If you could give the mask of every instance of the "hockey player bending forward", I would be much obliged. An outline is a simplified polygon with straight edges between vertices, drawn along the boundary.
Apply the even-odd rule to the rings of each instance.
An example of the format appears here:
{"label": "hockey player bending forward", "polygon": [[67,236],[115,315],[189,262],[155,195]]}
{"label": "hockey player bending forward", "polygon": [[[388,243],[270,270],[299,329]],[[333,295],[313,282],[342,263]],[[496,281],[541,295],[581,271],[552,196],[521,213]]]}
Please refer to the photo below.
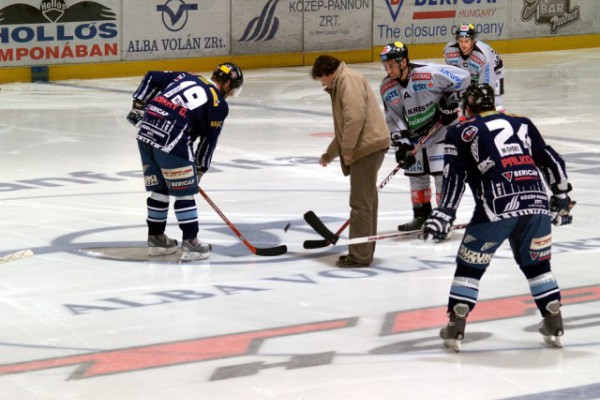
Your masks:
{"label": "hockey player bending forward", "polygon": [[[200,178],[209,169],[218,138],[229,109],[225,98],[240,93],[243,82],[242,70],[234,63],[224,63],[217,66],[210,79],[185,72],[148,72],[134,94],[133,108],[126,119],[139,128],[137,139],[141,158],[146,189],[151,193],[147,200],[148,245],[150,257],[176,253],[178,242],[168,237],[165,232],[171,195],[175,198],[174,207],[175,215],[182,233],[182,260],[186,261],[206,259],[210,253],[210,245],[203,243],[197,238],[199,230],[197,209],[194,196],[197,192]],[[197,139],[198,143],[194,153],[193,144]]]}
{"label": "hockey player bending forward", "polygon": [[[448,305],[449,324],[439,332],[445,346],[458,352],[465,332],[466,319],[477,303],[479,282],[500,245],[508,238],[516,261],[529,283],[531,294],[543,318],[538,329],[548,344],[561,348],[563,331],[560,290],[551,270],[551,225],[563,225],[572,223],[570,210],[574,204],[567,194],[571,189],[562,157],[551,147],[546,144],[535,125],[527,118],[502,114],[495,111],[493,88],[487,84],[473,84],[464,92],[463,105],[465,114],[469,119],[449,129],[446,140],[444,175],[441,202],[439,208],[434,209],[424,226],[424,236],[442,240],[448,235],[467,182],[475,200],[474,213],[462,240],[456,260],[457,264],[450,290]],[[549,200],[542,175],[553,193]]]}
{"label": "hockey player bending forward", "polygon": [[[380,91],[384,106],[386,119],[398,164],[405,169],[405,175],[409,177],[413,213],[414,217],[412,221],[399,225],[397,230],[408,231],[421,229],[431,210],[431,189],[430,176],[434,177],[438,199],[441,188],[443,161],[443,142],[446,132],[446,126],[457,122],[458,110],[459,92],[464,90],[470,83],[469,73],[456,67],[440,64],[418,64],[409,62],[408,49],[401,41],[386,45],[380,55],[381,61],[388,75],[381,82]],[[433,132],[432,136],[427,136],[429,132]]]}

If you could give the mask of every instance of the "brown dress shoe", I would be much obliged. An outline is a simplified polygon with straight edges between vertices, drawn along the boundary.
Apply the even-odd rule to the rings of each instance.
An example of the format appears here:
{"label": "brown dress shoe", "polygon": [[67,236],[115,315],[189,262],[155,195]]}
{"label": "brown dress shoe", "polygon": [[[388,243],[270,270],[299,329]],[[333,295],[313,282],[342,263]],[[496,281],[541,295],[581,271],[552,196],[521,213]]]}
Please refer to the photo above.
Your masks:
{"label": "brown dress shoe", "polygon": [[369,266],[368,264],[364,264],[358,263],[348,259],[348,256],[340,256],[336,262],[336,266],[340,267],[341,268],[364,268]]}

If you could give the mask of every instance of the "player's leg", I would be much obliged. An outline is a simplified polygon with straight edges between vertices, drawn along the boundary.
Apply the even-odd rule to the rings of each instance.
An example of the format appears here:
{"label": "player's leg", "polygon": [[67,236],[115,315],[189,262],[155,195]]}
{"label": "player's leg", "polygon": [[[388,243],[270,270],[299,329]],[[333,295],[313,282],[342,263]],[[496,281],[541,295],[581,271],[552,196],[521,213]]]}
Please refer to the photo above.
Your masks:
{"label": "player's leg", "polygon": [[520,221],[509,239],[514,256],[529,284],[531,294],[539,311],[543,318],[539,326],[539,331],[542,335],[546,343],[556,347],[562,347],[562,336],[564,332],[561,310],[561,293],[557,282],[552,272],[550,263],[551,255],[551,218],[546,215],[532,215],[530,216],[520,217]]}
{"label": "player's leg", "polygon": [[456,259],[457,264],[452,285],[450,291],[447,310],[449,319],[447,326],[441,329],[440,336],[444,341],[445,346],[457,352],[460,351],[461,340],[463,340],[467,317],[477,304],[479,284],[493,256],[498,248],[509,235],[516,221],[510,220],[473,224],[468,226],[463,237]]}
{"label": "player's leg", "polygon": [[170,195],[175,198],[174,207],[175,215],[182,233],[182,260],[187,261],[200,260],[209,257],[211,248],[209,244],[202,243],[198,238],[199,229],[198,222],[198,213],[194,195],[198,192],[198,180],[196,168],[193,162],[155,149],[155,156],[160,160],[161,172]]}
{"label": "player's leg", "polygon": [[147,213],[148,238],[147,240],[149,256],[158,256],[172,254],[177,251],[177,241],[168,237],[165,233],[169,208],[169,197],[168,190],[157,161],[154,155],[154,150],[150,145],[137,141],[143,167],[143,172],[146,191],[150,192],[150,196],[146,199]]}
{"label": "player's leg", "polygon": [[424,158],[424,149],[415,155],[416,163],[410,167],[406,169],[404,173],[409,179],[411,198],[411,202],[413,213],[413,220],[398,226],[398,231],[412,231],[421,229],[428,217],[432,209],[431,202],[431,187],[430,178],[425,169]]}

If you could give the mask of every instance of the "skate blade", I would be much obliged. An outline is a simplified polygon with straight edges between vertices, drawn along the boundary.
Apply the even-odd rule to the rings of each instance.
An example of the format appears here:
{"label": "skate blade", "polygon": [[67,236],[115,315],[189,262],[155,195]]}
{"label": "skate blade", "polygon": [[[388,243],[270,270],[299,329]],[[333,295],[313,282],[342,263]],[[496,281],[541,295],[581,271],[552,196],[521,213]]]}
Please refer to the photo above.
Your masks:
{"label": "skate blade", "polygon": [[460,352],[461,342],[460,340],[452,339],[444,339],[443,342],[444,346],[449,349],[454,351],[454,352],[458,353]]}
{"label": "skate blade", "polygon": [[149,247],[148,254],[151,257],[163,256],[173,254],[177,252],[178,248],[176,246],[167,248],[161,247]]}
{"label": "skate blade", "polygon": [[561,348],[563,347],[562,341],[562,337],[558,336],[554,336],[550,335],[550,336],[543,335],[544,342],[552,347]]}
{"label": "skate blade", "polygon": [[198,261],[207,259],[210,255],[209,251],[205,253],[187,252],[183,252],[180,260],[185,262],[190,261]]}

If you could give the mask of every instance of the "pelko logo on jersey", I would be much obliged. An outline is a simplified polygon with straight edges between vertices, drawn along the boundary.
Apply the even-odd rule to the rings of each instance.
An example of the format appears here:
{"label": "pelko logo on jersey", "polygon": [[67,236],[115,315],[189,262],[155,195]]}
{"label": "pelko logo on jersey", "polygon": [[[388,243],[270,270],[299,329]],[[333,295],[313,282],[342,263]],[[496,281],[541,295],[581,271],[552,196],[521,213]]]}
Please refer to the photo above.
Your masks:
{"label": "pelko logo on jersey", "polygon": [[[0,61],[9,65],[25,65],[45,63],[55,60],[62,62],[76,62],[117,60],[119,55],[119,33],[116,15],[112,8],[99,2],[90,1],[70,2],[63,0],[45,0],[25,4],[21,2],[8,5],[0,9]],[[114,1],[105,0],[110,4]]]}

